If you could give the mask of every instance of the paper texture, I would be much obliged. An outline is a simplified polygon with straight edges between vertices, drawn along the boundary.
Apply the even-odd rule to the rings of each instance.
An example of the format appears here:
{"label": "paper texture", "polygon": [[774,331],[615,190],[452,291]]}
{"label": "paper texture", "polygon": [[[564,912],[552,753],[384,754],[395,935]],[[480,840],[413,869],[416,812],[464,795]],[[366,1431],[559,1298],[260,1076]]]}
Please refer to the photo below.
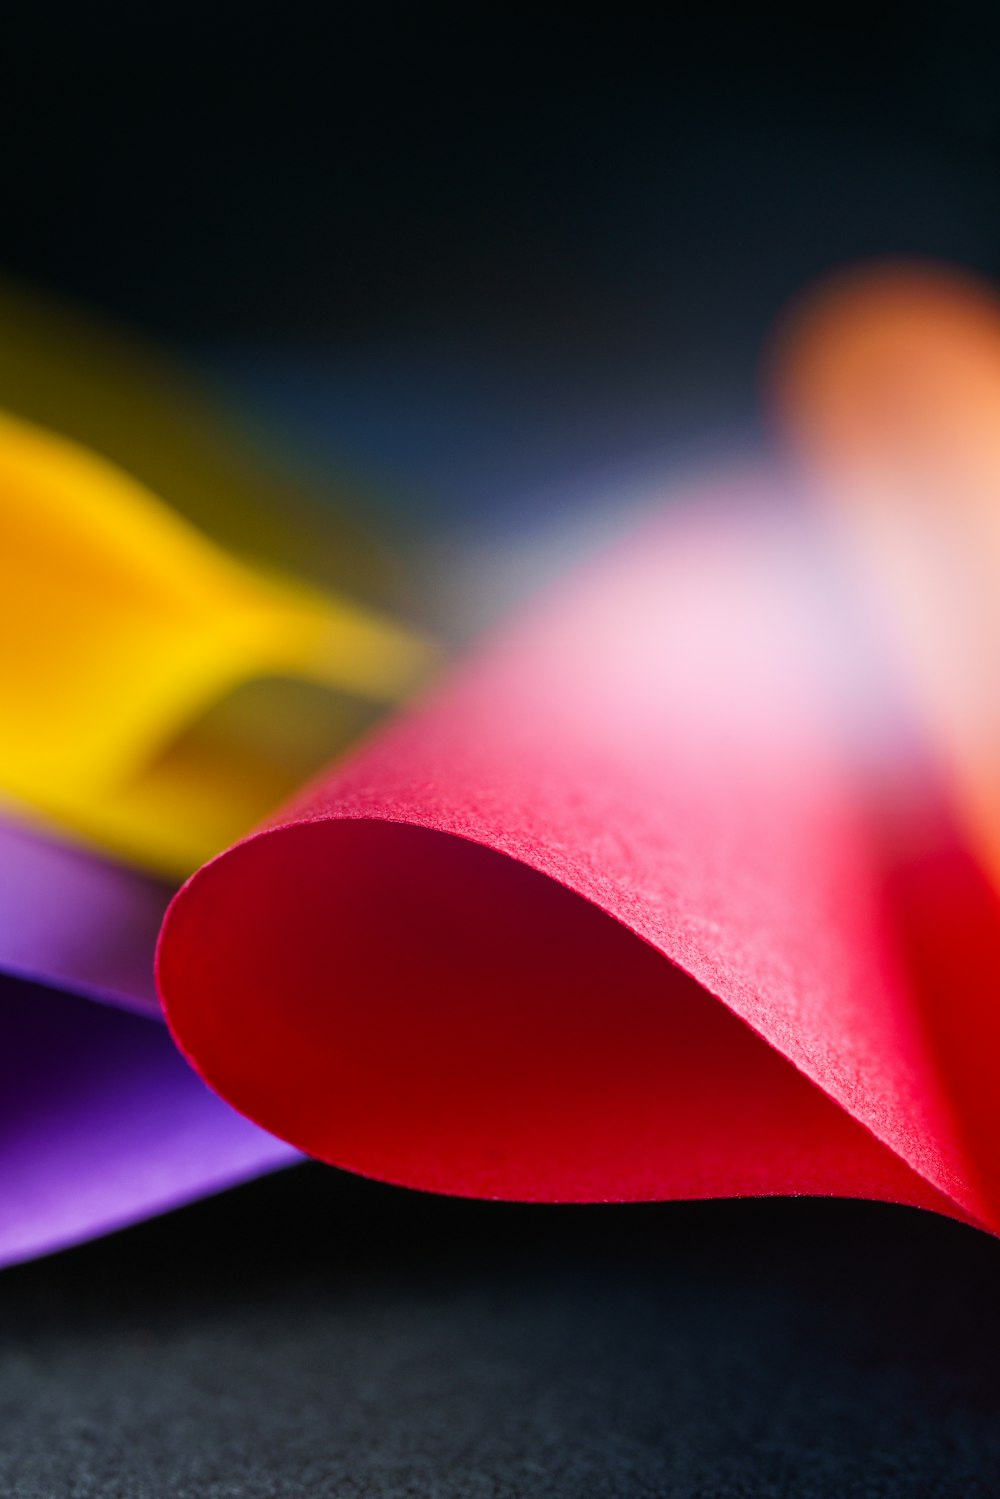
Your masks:
{"label": "paper texture", "polygon": [[450,1192],[529,1199],[590,1200],[801,1192],[887,1197],[997,1227],[995,1145],[963,1113],[959,1069],[975,1066],[978,995],[972,995],[965,1055],[938,1053],[953,989],[946,960],[958,956],[962,975],[995,937],[992,905],[963,902],[936,963],[917,955],[934,878],[960,850],[914,728],[831,536],[741,478],[724,493],[697,496],[554,594],[466,663],[442,689],[313,787],[271,826],[203,868],[174,901],[161,938],[158,981],[178,1044],[212,1086],[249,1117],[314,1156],[393,1181]]}

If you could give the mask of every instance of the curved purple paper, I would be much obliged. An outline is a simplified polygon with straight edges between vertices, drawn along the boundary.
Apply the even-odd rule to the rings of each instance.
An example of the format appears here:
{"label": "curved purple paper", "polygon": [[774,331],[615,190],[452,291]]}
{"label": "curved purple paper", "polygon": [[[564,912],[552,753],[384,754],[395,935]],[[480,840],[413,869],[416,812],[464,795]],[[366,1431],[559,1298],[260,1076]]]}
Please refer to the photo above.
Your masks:
{"label": "curved purple paper", "polygon": [[162,1020],[152,977],[154,943],[171,888],[153,879],[10,822],[0,822],[0,1265],[47,1253],[164,1211],[301,1159],[297,1152],[239,1116],[205,1087],[177,1051]]}
{"label": "curved purple paper", "polygon": [[0,971],[157,1017],[160,1010],[153,979],[152,959],[159,926],[172,893],[170,886],[140,872],[113,863],[76,846],[61,843],[11,821],[0,821]]}

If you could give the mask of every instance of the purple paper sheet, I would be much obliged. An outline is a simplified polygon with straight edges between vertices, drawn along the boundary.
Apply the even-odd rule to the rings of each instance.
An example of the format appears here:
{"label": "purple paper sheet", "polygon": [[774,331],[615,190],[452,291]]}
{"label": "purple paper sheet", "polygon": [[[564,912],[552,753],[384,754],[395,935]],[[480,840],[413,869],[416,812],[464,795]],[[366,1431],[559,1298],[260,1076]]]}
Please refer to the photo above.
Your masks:
{"label": "purple paper sheet", "polygon": [[170,888],[156,880],[7,821],[0,827],[0,1266],[52,1251],[177,1206],[300,1159],[296,1152],[236,1114],[203,1085],[178,1053],[162,1020],[152,977],[153,949]]}
{"label": "purple paper sheet", "polygon": [[63,844],[9,820],[0,822],[0,971],[156,1017],[159,1013],[151,961],[159,926],[173,890],[167,884],[69,844]]}

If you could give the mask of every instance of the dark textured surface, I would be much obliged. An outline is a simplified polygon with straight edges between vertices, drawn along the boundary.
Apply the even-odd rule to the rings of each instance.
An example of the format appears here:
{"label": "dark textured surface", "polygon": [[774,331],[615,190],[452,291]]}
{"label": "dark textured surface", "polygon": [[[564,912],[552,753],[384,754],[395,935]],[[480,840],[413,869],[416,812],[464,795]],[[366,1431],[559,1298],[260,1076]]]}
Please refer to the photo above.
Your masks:
{"label": "dark textured surface", "polygon": [[777,1202],[554,1209],[453,1202],[381,1188],[311,1166],[0,1278],[0,1492],[12,1499],[326,1499],[412,1499],[518,1499],[523,1496],[707,1499],[984,1498],[1000,1493],[1000,1245],[972,1231],[908,1210],[849,1203]]}

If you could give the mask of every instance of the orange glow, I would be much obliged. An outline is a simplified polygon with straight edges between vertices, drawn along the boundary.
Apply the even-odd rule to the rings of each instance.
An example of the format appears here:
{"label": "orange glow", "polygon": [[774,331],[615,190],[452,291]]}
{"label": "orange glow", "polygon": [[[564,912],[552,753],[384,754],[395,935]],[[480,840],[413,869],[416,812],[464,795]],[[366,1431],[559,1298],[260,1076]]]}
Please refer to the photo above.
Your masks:
{"label": "orange glow", "polygon": [[1000,300],[973,279],[941,269],[906,265],[871,268],[838,278],[797,308],[777,342],[771,384],[783,433],[813,486],[844,523],[863,581],[898,659],[973,846],[1000,885],[1000,513]]}

